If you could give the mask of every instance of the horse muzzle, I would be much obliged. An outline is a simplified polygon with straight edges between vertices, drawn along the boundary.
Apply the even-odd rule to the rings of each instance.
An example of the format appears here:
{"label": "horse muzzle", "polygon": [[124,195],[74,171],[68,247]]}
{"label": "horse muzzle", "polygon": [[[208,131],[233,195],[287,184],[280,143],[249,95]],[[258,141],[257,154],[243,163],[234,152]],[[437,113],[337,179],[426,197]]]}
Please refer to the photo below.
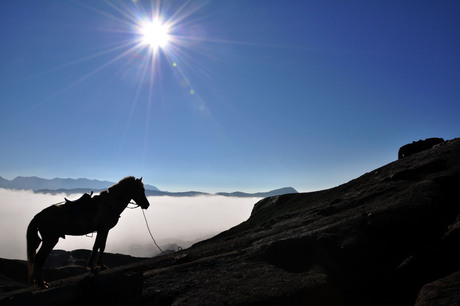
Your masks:
{"label": "horse muzzle", "polygon": [[144,200],[139,203],[138,203],[141,208],[143,209],[147,209],[150,205],[149,201],[146,199]]}

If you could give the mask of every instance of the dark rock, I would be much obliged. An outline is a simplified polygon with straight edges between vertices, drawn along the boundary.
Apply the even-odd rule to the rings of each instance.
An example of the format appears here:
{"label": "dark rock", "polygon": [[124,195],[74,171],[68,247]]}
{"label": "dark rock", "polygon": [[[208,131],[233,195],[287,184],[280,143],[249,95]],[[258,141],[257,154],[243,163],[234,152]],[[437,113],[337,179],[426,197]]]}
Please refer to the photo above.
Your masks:
{"label": "dark rock", "polygon": [[[57,250],[53,250],[50,255],[47,259],[46,263],[46,267],[50,269],[56,269],[64,267],[80,267],[86,269],[88,259],[92,250],[78,249],[71,251]],[[112,268],[140,261],[146,259],[142,258],[133,257],[128,255],[108,253],[104,255],[104,263],[110,268]]]}
{"label": "dark rock", "polygon": [[[47,260],[45,267],[45,271],[48,281],[54,281],[82,274],[87,274],[87,261],[91,252],[90,250],[75,250],[70,252],[62,250],[53,250]],[[4,293],[18,289],[29,287],[27,267],[27,263],[22,260],[18,260],[0,259],[0,293]],[[128,264],[145,260],[145,258],[138,258],[127,255],[106,253],[104,257],[109,267],[113,268]]]}
{"label": "dark rock", "polygon": [[398,152],[398,159],[404,158],[419,152],[432,148],[436,145],[444,143],[444,139],[442,138],[428,138],[424,140],[415,141],[409,144],[407,144],[401,147]]}
{"label": "dark rock", "polygon": [[452,274],[441,279],[435,281],[424,286],[420,292],[417,298],[415,305],[418,306],[424,306],[447,305],[460,305],[460,271],[459,271]]}

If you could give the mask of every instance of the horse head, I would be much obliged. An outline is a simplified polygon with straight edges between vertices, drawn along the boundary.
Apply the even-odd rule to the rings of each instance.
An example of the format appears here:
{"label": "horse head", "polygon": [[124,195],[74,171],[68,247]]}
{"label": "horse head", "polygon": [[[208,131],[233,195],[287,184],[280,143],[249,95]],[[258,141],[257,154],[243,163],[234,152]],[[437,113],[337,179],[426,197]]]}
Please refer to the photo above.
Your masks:
{"label": "horse head", "polygon": [[122,199],[125,204],[131,200],[133,200],[143,209],[147,209],[150,205],[145,195],[145,190],[144,185],[141,178],[137,179],[133,176],[128,176],[119,181],[118,183],[108,188],[108,193],[114,195],[120,199]]}
{"label": "horse head", "polygon": [[145,195],[145,190],[144,185],[142,181],[142,177],[139,179],[135,179],[135,186],[134,191],[132,196],[134,201],[143,209],[147,209],[150,205],[149,201]]}

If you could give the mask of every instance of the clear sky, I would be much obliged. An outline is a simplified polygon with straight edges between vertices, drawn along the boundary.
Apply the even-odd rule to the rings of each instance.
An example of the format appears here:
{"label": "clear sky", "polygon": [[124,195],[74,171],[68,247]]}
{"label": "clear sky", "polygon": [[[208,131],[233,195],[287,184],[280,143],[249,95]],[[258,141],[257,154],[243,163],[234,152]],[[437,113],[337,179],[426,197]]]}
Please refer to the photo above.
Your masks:
{"label": "clear sky", "polygon": [[[127,175],[143,176],[145,182],[170,191],[198,190],[203,191],[263,191],[290,185],[300,191],[317,190],[338,185],[396,159],[398,148],[411,141],[431,137],[455,138],[460,134],[460,1],[287,1],[283,0],[213,1],[51,1],[0,1],[0,176],[11,179],[19,175],[25,176],[87,178],[117,181]],[[162,41],[152,46],[143,27],[147,20],[163,27]]]}

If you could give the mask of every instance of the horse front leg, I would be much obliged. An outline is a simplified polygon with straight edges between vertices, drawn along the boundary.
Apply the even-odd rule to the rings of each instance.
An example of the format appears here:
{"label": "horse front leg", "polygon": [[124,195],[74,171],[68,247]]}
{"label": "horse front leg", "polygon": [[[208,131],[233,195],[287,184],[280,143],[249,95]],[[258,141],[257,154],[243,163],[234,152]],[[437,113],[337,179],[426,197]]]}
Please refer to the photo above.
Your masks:
{"label": "horse front leg", "polygon": [[[108,230],[99,230],[97,233],[96,239],[93,247],[92,252],[88,261],[87,269],[90,271],[95,271],[99,269],[104,270],[108,268],[102,264],[102,255],[105,249],[106,242],[108,234]],[[97,265],[94,264],[96,257],[97,255]]]}
{"label": "horse front leg", "polygon": [[102,270],[106,270],[109,268],[103,264],[103,254],[105,250],[107,238],[108,236],[108,231],[109,230],[105,231],[101,237],[99,249],[98,259],[97,263],[97,267],[101,269]]}

